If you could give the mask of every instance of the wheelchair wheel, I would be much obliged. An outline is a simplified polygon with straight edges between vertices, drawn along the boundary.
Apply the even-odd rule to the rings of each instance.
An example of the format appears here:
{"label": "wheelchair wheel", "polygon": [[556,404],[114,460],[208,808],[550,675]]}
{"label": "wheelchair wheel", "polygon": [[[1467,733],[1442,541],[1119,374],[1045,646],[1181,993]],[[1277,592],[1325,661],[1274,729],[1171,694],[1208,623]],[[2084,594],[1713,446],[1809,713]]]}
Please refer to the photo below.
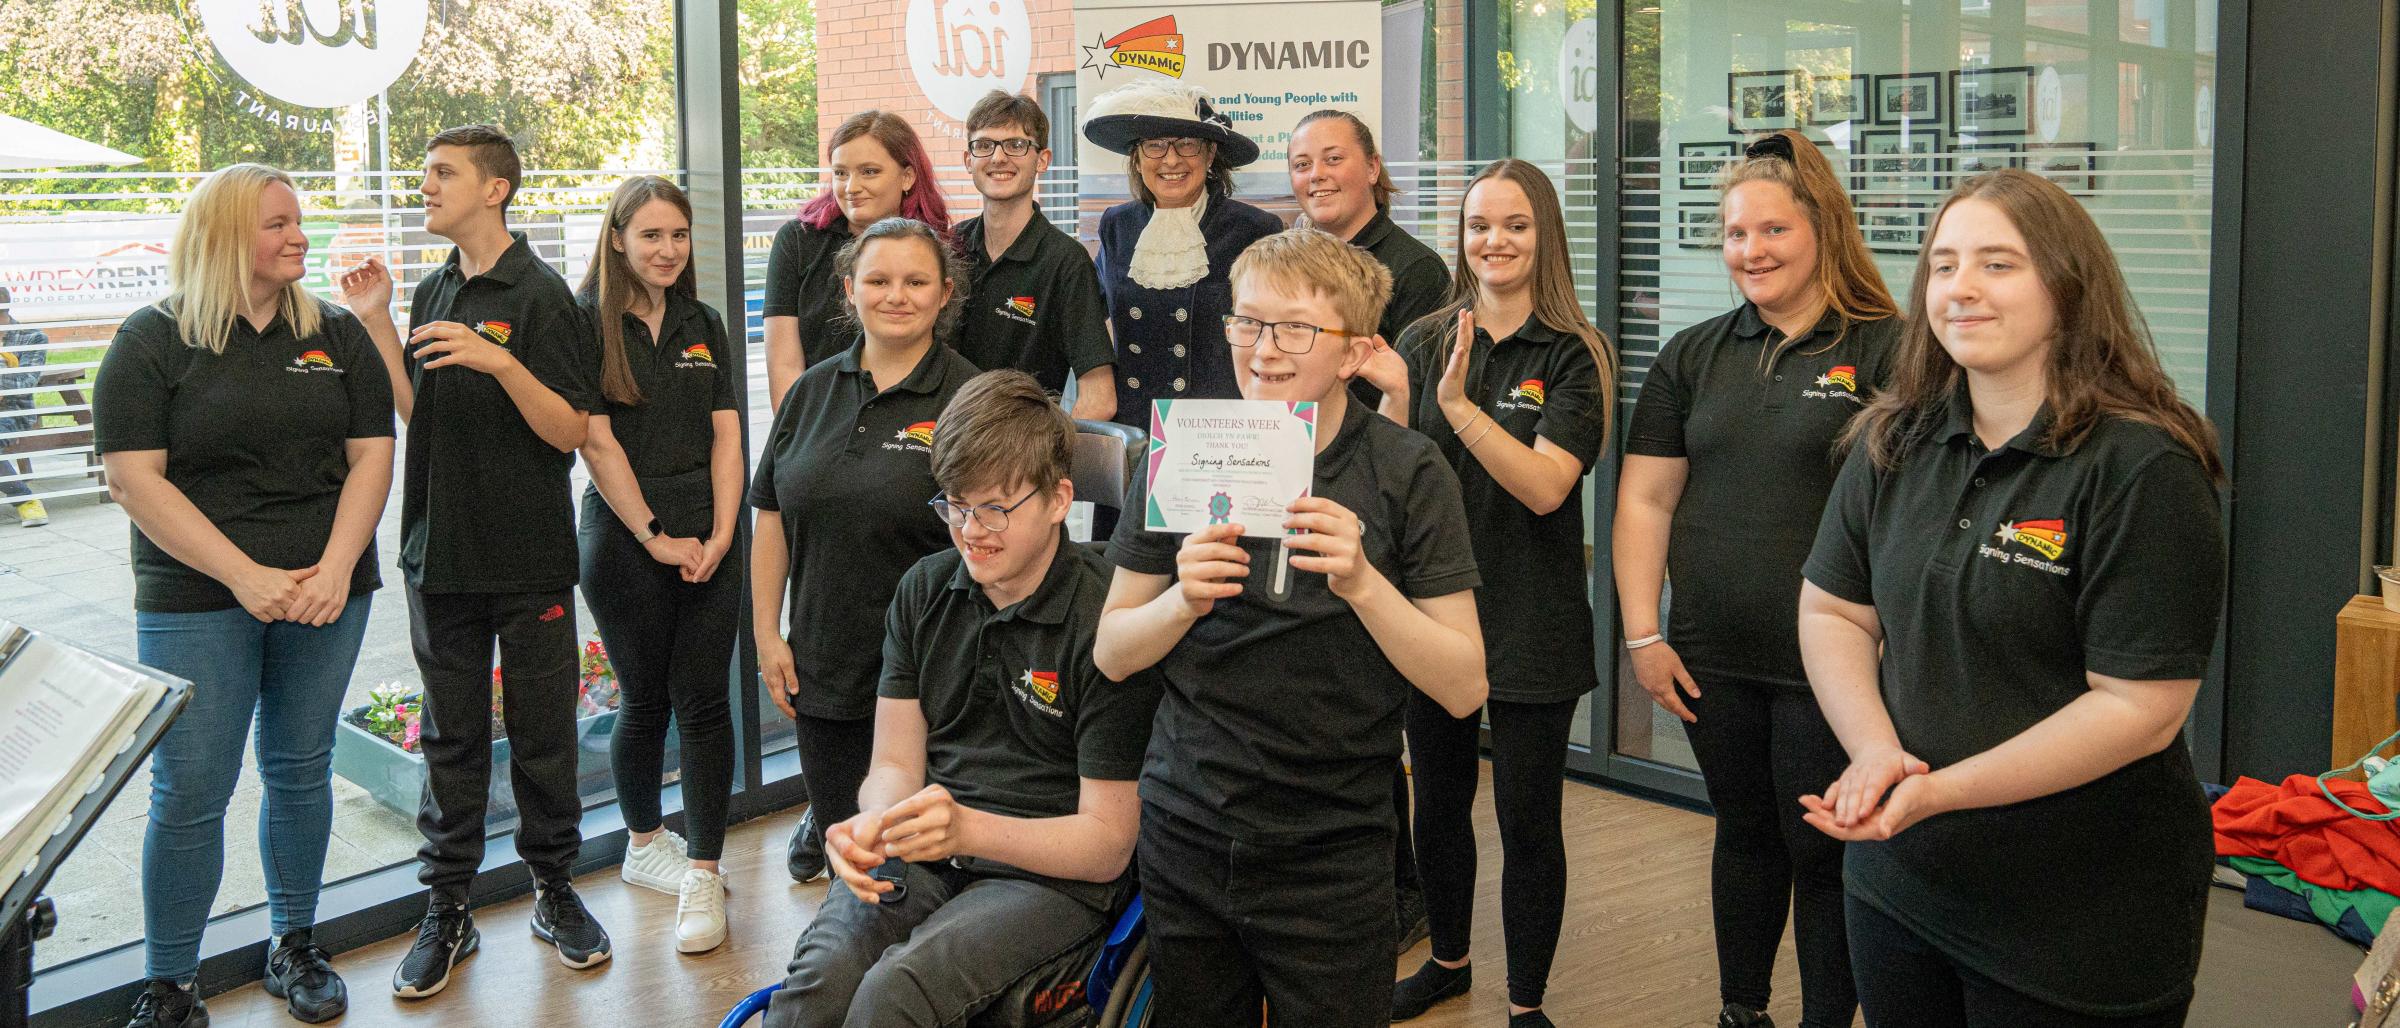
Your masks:
{"label": "wheelchair wheel", "polygon": [[1095,1023],[1095,1028],[1145,1028],[1152,1021],[1154,992],[1147,965],[1148,938],[1144,938],[1137,942],[1126,958],[1106,1006]]}

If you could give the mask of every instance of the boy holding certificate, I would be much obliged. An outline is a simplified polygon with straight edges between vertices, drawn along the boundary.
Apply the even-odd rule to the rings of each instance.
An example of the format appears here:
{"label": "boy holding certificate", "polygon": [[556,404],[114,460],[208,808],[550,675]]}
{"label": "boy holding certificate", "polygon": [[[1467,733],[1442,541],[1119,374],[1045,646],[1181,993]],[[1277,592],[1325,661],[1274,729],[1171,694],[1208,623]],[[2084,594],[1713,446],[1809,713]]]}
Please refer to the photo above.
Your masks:
{"label": "boy holding certificate", "polygon": [[[1483,704],[1487,682],[1472,590],[1479,584],[1457,480],[1429,440],[1352,403],[1346,384],[1367,360],[1392,278],[1371,256],[1318,230],[1297,228],[1256,242],[1232,270],[1233,312],[1224,325],[1237,383],[1245,399],[1318,404],[1312,489],[1272,525],[1219,524],[1182,536],[1144,531],[1141,518],[1124,518],[1111,543],[1116,570],[1095,645],[1098,670],[1118,681],[1155,666],[1166,684],[1142,778],[1139,858],[1162,1025],[1257,1025],[1263,1001],[1271,1026],[1366,1026],[1386,1024],[1393,887],[1390,769],[1400,750],[1401,705],[1413,686],[1459,717]],[[1268,582],[1280,546],[1289,547],[1289,592],[1271,594]],[[1144,509],[1139,489],[1127,509]]]}

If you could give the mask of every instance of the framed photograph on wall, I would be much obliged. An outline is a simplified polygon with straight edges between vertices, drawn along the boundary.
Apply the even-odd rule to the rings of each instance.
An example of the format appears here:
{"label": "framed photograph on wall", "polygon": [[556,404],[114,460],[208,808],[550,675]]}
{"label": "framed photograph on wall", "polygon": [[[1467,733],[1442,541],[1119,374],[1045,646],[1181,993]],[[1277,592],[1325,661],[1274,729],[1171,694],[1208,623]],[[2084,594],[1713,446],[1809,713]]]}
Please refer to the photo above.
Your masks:
{"label": "framed photograph on wall", "polygon": [[1861,229],[1870,250],[1881,253],[1916,255],[1923,247],[1925,233],[1929,223],[1930,211],[1914,207],[1866,207],[1861,209],[1862,221]]}
{"label": "framed photograph on wall", "polygon": [[1844,76],[1811,76],[1808,80],[1809,108],[1807,114],[1808,125],[1823,126],[1855,121],[1863,123],[1869,121],[1869,76],[1861,74]]}
{"label": "framed photograph on wall", "polygon": [[1951,129],[1962,135],[2025,135],[2033,121],[2032,68],[2019,67],[1964,69],[1950,72],[1952,112]]}
{"label": "framed photograph on wall", "polygon": [[1678,208],[1678,243],[1681,247],[1693,249],[1721,249],[1723,244],[1720,212],[1712,205],[1692,205]]}
{"label": "framed photograph on wall", "polygon": [[2012,142],[1972,142],[1962,141],[1954,144],[1951,166],[1953,184],[1984,173],[2005,168],[2024,168],[2024,155],[2019,145]]}
{"label": "framed photograph on wall", "polygon": [[1864,163],[1855,188],[1862,193],[1938,193],[1944,190],[1940,131],[1931,129],[1912,130],[1869,130],[1858,133],[1858,153]]}
{"label": "framed photograph on wall", "polygon": [[1873,123],[1883,125],[1898,125],[1939,126],[1942,119],[1941,75],[1935,72],[1875,75],[1873,93]]}
{"label": "framed photograph on wall", "polygon": [[1728,75],[1729,85],[1728,100],[1729,128],[1733,133],[1740,134],[1799,127],[1800,123],[1794,95],[1799,85],[1798,78],[1791,69],[1759,72],[1733,72]]}
{"label": "framed photograph on wall", "polygon": [[2026,145],[2023,167],[2056,183],[2072,194],[2088,195],[2096,191],[2096,144],[2089,142],[2064,142],[2060,143],[2030,143]]}
{"label": "framed photograph on wall", "polygon": [[1739,145],[1731,141],[1684,142],[1678,146],[1678,183],[1680,188],[1699,190],[1714,189],[1723,167],[1738,155]]}

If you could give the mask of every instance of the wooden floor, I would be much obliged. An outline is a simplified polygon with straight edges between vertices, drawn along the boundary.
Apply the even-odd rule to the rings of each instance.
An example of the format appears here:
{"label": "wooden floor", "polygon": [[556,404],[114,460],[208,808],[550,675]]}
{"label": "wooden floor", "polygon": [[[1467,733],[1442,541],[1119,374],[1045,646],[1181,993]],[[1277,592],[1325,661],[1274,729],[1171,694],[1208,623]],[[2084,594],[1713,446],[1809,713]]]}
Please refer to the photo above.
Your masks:
{"label": "wooden floor", "polygon": [[[483,946],[437,998],[407,1003],[390,997],[387,982],[411,939],[405,936],[340,955],[335,964],[353,989],[353,1009],[341,1025],[712,1025],[740,996],[779,978],[794,939],[824,897],[826,884],[793,885],[783,871],[783,849],[797,812],[737,825],[728,840],[724,862],[731,881],[732,938],[714,953],[689,958],[673,952],[671,929],[674,898],[623,885],[613,869],[586,877],[578,885],[616,944],[613,961],[589,972],[568,970],[528,932],[529,897],[476,911]],[[1709,817],[1569,782],[1564,808],[1570,868],[1568,909],[1546,1010],[1559,1025],[1592,1028],[1713,1025],[1718,1004],[1706,882],[1712,822]],[[2242,910],[2236,893],[2214,889],[2207,950],[2192,1022],[2194,1026],[2338,1026],[2348,1019],[2347,980],[2360,954],[2319,928]],[[1499,869],[1487,781],[1476,812],[1484,841],[1474,936],[1480,972],[1471,996],[1439,1005],[1412,1027],[1504,1026],[1507,1013],[1497,897]],[[253,985],[210,1000],[213,1021],[222,1028],[291,1026],[282,1004]],[[1787,1028],[1798,1023],[1798,979],[1788,941],[1777,967],[1772,1015]],[[1396,963],[1396,971],[1413,970],[1428,954],[1423,943]]]}

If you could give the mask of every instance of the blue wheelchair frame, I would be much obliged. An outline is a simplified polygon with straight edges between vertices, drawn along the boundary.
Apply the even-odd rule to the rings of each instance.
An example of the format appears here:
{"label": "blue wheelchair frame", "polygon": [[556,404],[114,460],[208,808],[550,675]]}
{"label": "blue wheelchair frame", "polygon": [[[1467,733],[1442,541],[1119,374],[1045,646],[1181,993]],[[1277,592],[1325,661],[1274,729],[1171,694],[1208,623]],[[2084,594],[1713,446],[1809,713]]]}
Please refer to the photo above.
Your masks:
{"label": "blue wheelchair frame", "polygon": [[[1137,894],[1111,929],[1094,966],[1085,978],[1085,996],[1091,1015],[1097,1016],[1107,1009],[1111,997],[1144,935],[1143,903]],[[719,1024],[719,1028],[739,1028],[765,1011],[773,994],[784,987],[779,982],[749,994],[735,1005]],[[1140,992],[1129,998],[1123,1023],[1140,1025],[1150,999],[1147,983],[1142,983]]]}

